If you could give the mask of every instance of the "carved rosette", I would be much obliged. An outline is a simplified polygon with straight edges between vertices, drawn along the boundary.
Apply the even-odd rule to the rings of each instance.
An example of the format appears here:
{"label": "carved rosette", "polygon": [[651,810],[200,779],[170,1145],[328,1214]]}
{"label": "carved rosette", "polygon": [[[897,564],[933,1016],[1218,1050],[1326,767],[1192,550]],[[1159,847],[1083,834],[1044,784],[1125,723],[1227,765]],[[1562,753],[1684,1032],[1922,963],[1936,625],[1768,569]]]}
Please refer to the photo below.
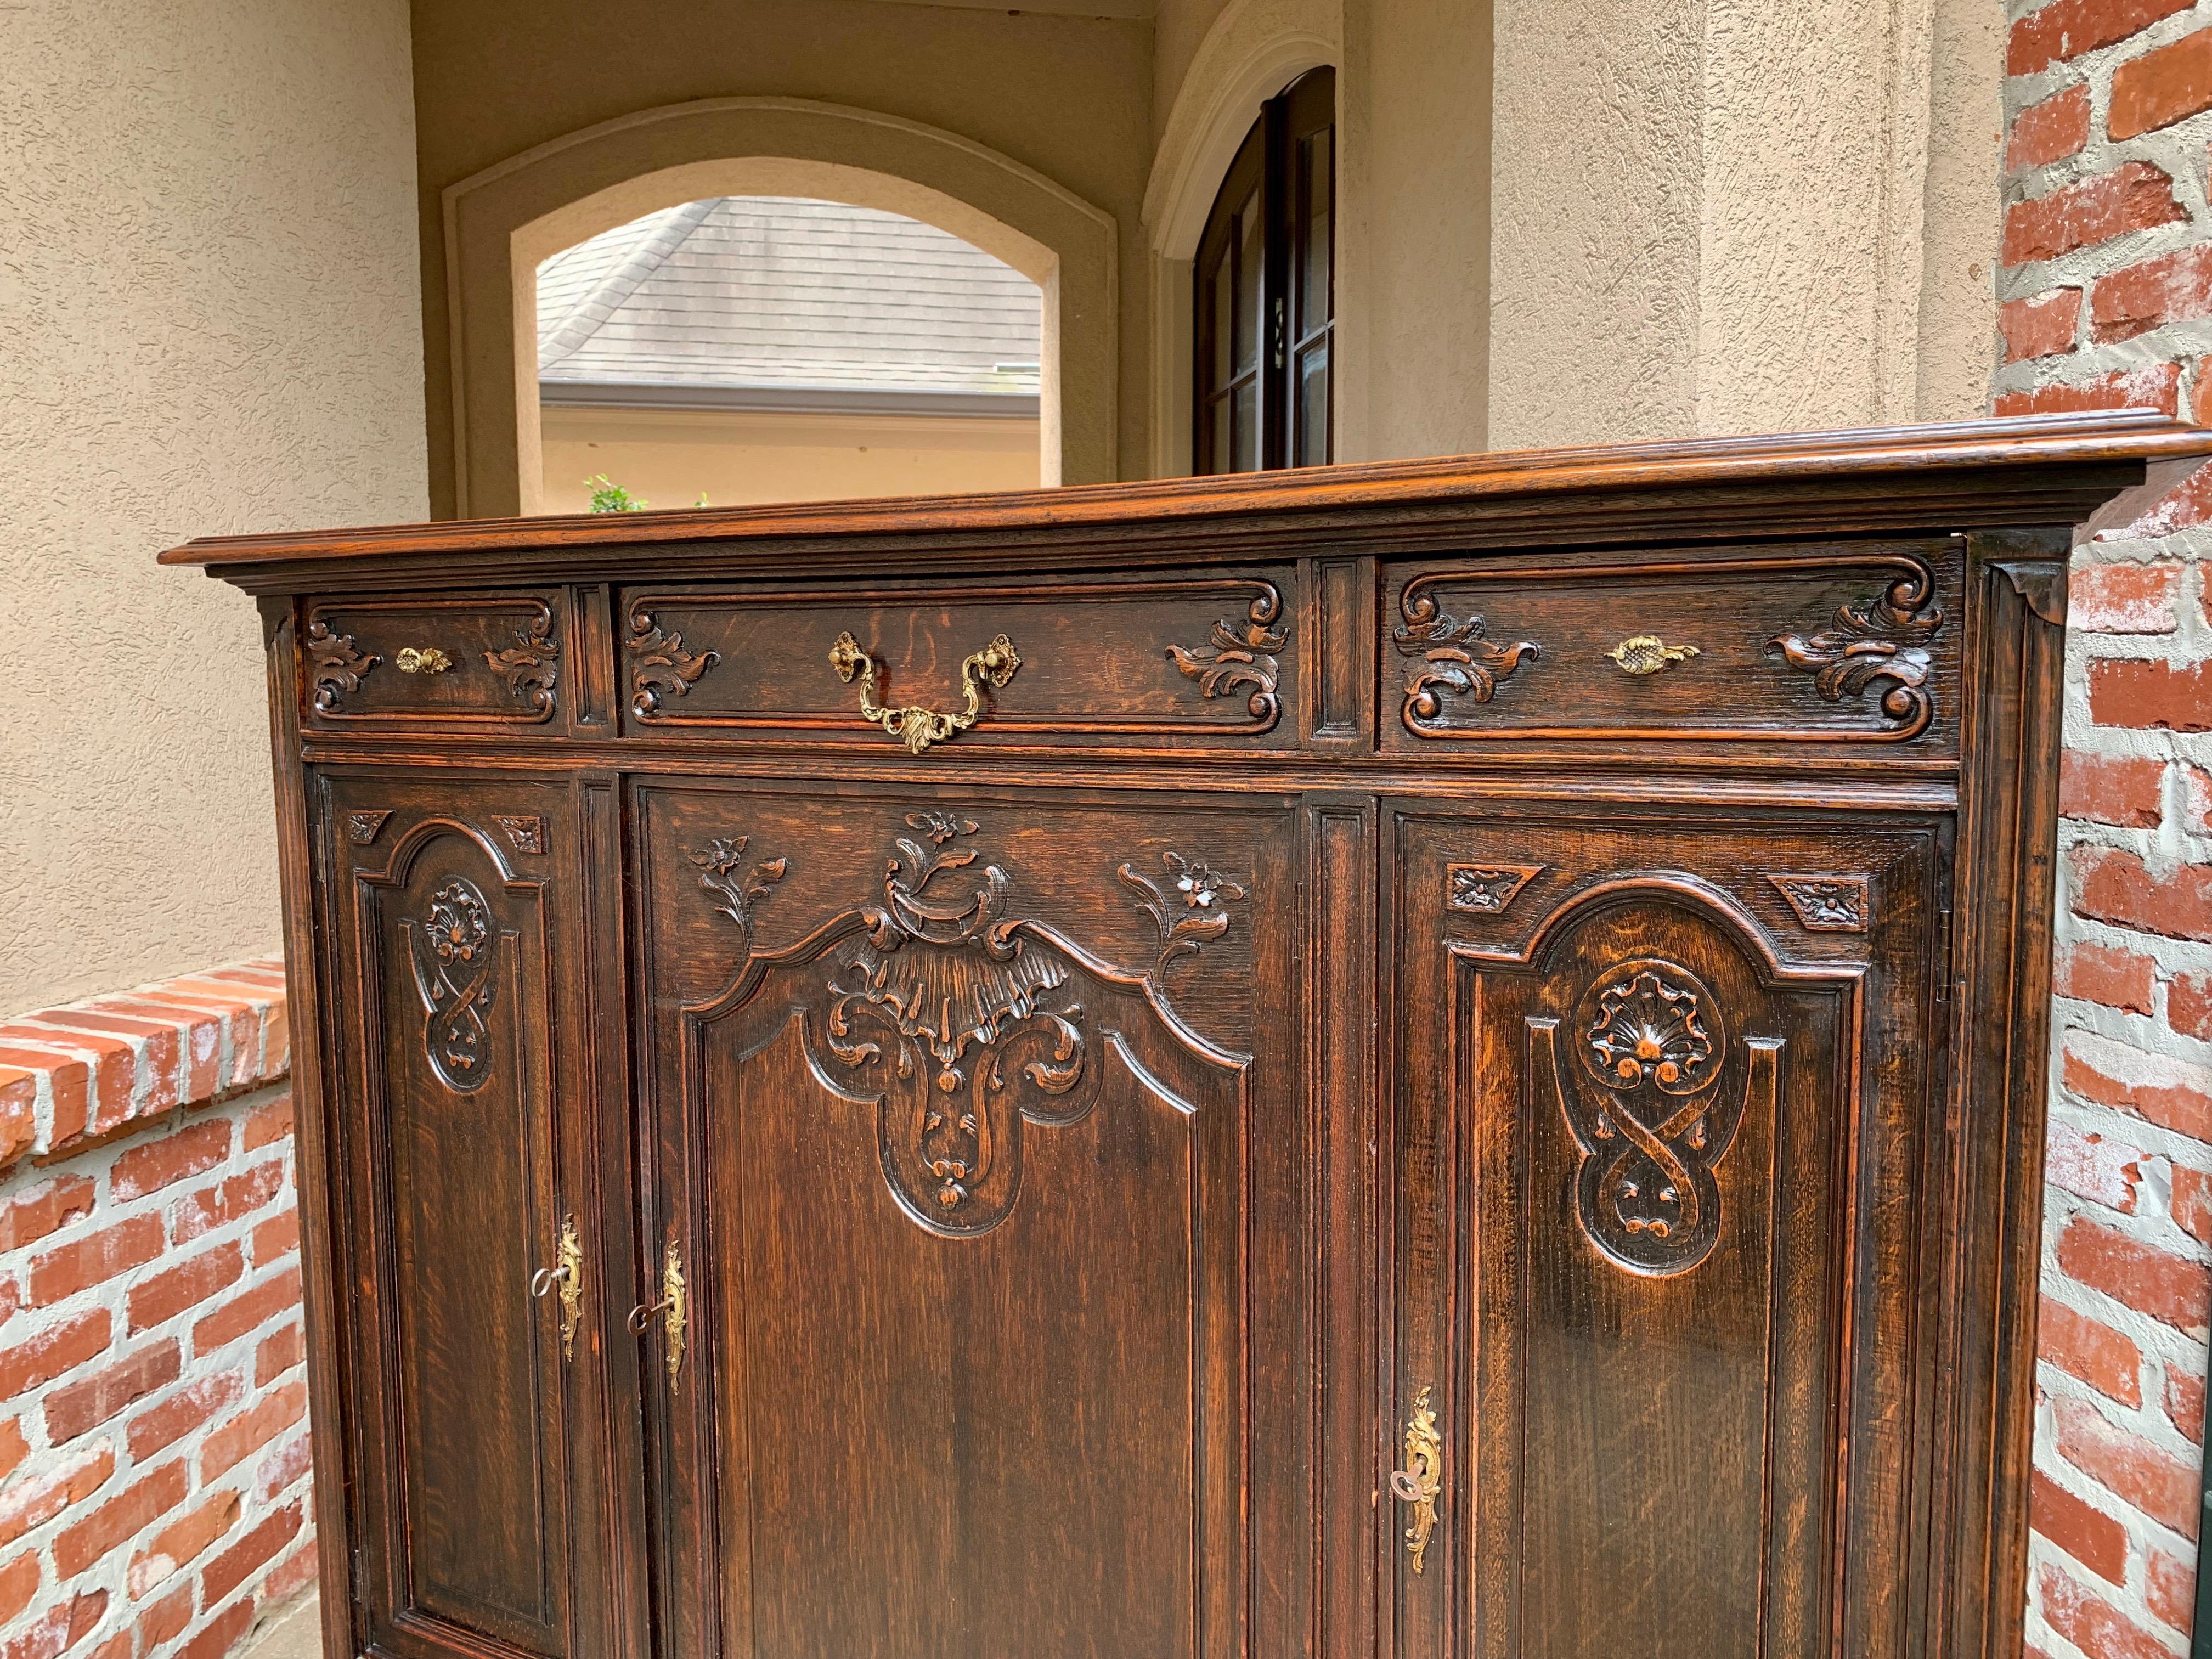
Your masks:
{"label": "carved rosette", "polygon": [[1889,683],[1877,706],[1897,726],[1897,738],[1914,737],[1927,727],[1934,715],[1932,696],[1925,686],[1934,665],[1930,643],[1946,619],[1942,608],[1931,605],[1934,575],[1923,565],[1893,581],[1879,599],[1865,605],[1842,605],[1828,628],[1808,635],[1779,635],[1768,642],[1767,650],[1780,653],[1791,667],[1813,676],[1818,695],[1832,703],[1862,696],[1878,680]]}
{"label": "carved rosette", "polygon": [[1416,735],[1437,727],[1442,709],[1441,692],[1466,696],[1480,704],[1492,701],[1499,683],[1512,674],[1524,660],[1534,660],[1540,655],[1539,645],[1525,641],[1504,647],[1489,640],[1484,617],[1472,615],[1462,623],[1441,611],[1432,592],[1411,592],[1401,601],[1402,623],[1394,630],[1393,641],[1400,653],[1410,659],[1405,672],[1401,720]]}
{"label": "carved rosette", "polygon": [[349,840],[356,845],[368,845],[375,841],[383,826],[392,815],[390,810],[367,809],[349,811],[346,816],[346,830]]}
{"label": "carved rosette", "polygon": [[1065,1127],[1088,1113],[1094,1077],[1071,962],[1005,915],[1011,879],[996,865],[976,868],[977,854],[952,843],[976,830],[973,822],[943,813],[914,813],[907,823],[931,842],[899,837],[884,879],[885,910],[870,913],[868,932],[840,950],[828,987],[834,999],[822,1017],[821,1044],[840,1066],[879,1080],[878,1145],[884,1180],[903,1209],[927,1231],[954,1238],[986,1233],[1010,1214],[1019,1192],[1025,1126]]}
{"label": "carved rosette", "polygon": [[1201,696],[1208,700],[1245,692],[1249,714],[1265,727],[1273,726],[1281,710],[1276,686],[1280,671],[1279,656],[1288,642],[1289,625],[1274,626],[1280,610],[1280,595],[1272,585],[1267,585],[1251,600],[1244,622],[1216,621],[1206,645],[1191,647],[1170,644],[1165,653],[1184,676],[1198,684]]}
{"label": "carved rosette", "polygon": [[1227,879],[1204,861],[1188,860],[1172,850],[1162,854],[1169,884],[1164,888],[1126,862],[1117,869],[1118,878],[1139,896],[1139,904],[1154,923],[1158,933],[1159,951],[1153,969],[1154,980],[1164,981],[1171,965],[1199,957],[1206,945],[1224,937],[1231,925],[1227,906],[1245,899],[1245,888]]}
{"label": "carved rosette", "polygon": [[663,632],[648,612],[633,612],[628,648],[634,662],[632,710],[641,719],[656,716],[665,697],[684,696],[720,657],[716,651],[689,652],[679,632]]}
{"label": "carved rosette", "polygon": [[1635,1273],[1662,1276],[1687,1271],[1705,1259],[1720,1237],[1722,1200],[1714,1173],[1736,1133],[1747,1100],[1718,1091],[1729,1042],[1721,1012],[1705,986],[1684,967],[1660,959],[1638,959],[1620,964],[1595,980],[1579,1000],[1570,1036],[1581,1058],[1580,1079],[1550,1057],[1563,1109],[1582,1157],[1577,1184],[1577,1215],[1590,1243],[1615,1263]]}
{"label": "carved rosette", "polygon": [[378,656],[356,652],[352,636],[332,635],[325,621],[311,621],[303,643],[309,664],[313,708],[322,714],[337,712],[342,695],[357,690],[360,683],[380,659]]}
{"label": "carved rosette", "polygon": [[442,1084],[457,1093],[471,1093],[482,1087],[489,1076],[489,1030],[488,1017],[495,1003],[495,929],[484,894],[465,878],[453,877],[434,889],[427,915],[408,927],[410,963],[425,1017],[423,1040],[429,1063]]}
{"label": "carved rosette", "polygon": [[554,706],[554,692],[558,677],[558,647],[551,634],[551,614],[547,611],[515,634],[516,644],[501,651],[484,653],[486,665],[506,682],[511,692],[535,712],[550,713]]}

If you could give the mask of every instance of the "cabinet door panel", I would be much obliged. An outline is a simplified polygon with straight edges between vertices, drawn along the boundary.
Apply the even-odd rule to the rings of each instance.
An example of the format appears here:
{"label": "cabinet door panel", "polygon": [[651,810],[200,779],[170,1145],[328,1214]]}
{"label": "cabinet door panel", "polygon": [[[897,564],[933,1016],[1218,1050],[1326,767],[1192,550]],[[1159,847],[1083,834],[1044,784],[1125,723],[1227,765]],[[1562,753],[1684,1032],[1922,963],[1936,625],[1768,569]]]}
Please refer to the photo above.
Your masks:
{"label": "cabinet door panel", "polygon": [[[1898,1652],[1897,1590],[1911,1522],[1904,1437],[1865,1433],[1906,1407],[1916,1285],[1911,1267],[1930,1076],[1933,830],[1864,831],[1786,824],[1522,823],[1399,815],[1399,948],[1400,1410],[1431,1389],[1445,1478],[1425,1571],[1401,1554],[1401,1652],[1582,1659],[1632,1650],[1662,1659],[1795,1659],[1832,1651],[1838,1620],[1854,1653]],[[1833,1517],[1848,1486],[1864,1536],[1838,1536]],[[1850,1220],[1854,1182],[1875,1200]]]}
{"label": "cabinet door panel", "polygon": [[[353,1285],[350,1370],[368,1638],[396,1654],[567,1653],[572,1577],[567,1376],[580,1338],[562,1328],[589,1285],[583,1207],[565,1199],[560,1163],[573,1133],[556,1105],[568,1079],[555,1004],[554,934],[568,931],[573,853],[556,826],[567,796],[554,787],[347,781],[326,796],[325,833],[346,873],[332,891],[350,1027],[342,1042]],[[564,1270],[564,1280],[531,1293],[539,1270]]]}
{"label": "cabinet door panel", "polygon": [[[857,793],[831,799],[697,787],[641,792],[647,984],[655,1032],[660,1257],[672,1243],[687,1267],[693,1346],[671,1376],[665,1316],[660,1332],[672,1651],[781,1659],[811,1656],[1231,1656],[1305,1619],[1310,1389],[1300,1390],[1311,1318],[1297,1265],[1312,1244],[1296,1194],[1309,1167],[1292,1029],[1258,987],[1286,971],[1295,922],[1295,816],[1281,808],[1180,812]],[[1261,1535],[1291,1543],[1297,1569],[1262,1587],[1249,1565]]]}

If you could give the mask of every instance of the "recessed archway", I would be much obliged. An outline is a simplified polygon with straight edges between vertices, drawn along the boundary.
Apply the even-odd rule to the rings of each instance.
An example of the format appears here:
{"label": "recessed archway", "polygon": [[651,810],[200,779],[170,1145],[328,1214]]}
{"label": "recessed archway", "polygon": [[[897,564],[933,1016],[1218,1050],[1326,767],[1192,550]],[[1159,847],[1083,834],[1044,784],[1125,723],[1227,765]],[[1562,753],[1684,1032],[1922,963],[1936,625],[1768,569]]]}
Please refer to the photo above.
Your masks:
{"label": "recessed archway", "polygon": [[462,517],[533,511],[539,493],[535,284],[538,264],[560,250],[657,209],[711,196],[809,196],[896,212],[936,226],[1019,270],[1042,289],[1041,476],[1046,483],[1106,481],[1116,475],[1116,234],[1113,218],[1030,169],[951,133],[868,112],[795,99],[708,100],[621,118],[531,150],[451,187],[445,194],[453,347],[455,496]]}

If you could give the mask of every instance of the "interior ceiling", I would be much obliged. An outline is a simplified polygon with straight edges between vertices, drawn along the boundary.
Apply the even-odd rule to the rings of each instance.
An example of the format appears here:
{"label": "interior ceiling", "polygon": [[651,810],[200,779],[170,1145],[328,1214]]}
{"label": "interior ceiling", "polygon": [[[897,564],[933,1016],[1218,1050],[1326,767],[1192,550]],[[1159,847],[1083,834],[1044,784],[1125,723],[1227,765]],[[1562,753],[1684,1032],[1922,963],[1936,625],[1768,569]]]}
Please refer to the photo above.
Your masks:
{"label": "interior ceiling", "polygon": [[879,0],[880,3],[938,6],[956,9],[1006,12],[1030,12],[1066,15],[1129,19],[1151,19],[1156,14],[1156,0],[1020,0],[1020,3],[1010,4],[1005,0]]}

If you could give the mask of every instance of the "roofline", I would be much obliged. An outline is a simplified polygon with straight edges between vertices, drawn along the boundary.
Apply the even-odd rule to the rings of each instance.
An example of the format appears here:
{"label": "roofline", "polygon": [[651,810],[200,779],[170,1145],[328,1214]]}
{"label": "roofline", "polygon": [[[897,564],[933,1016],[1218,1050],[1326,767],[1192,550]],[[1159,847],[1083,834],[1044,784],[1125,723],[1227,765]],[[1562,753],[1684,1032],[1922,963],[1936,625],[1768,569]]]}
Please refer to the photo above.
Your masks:
{"label": "roofline", "polygon": [[539,380],[540,404],[551,407],[676,410],[906,416],[962,419],[978,418],[1039,419],[1041,399],[1036,393],[952,392],[923,388],[882,388],[828,385],[703,385],[699,383],[547,379]]}

